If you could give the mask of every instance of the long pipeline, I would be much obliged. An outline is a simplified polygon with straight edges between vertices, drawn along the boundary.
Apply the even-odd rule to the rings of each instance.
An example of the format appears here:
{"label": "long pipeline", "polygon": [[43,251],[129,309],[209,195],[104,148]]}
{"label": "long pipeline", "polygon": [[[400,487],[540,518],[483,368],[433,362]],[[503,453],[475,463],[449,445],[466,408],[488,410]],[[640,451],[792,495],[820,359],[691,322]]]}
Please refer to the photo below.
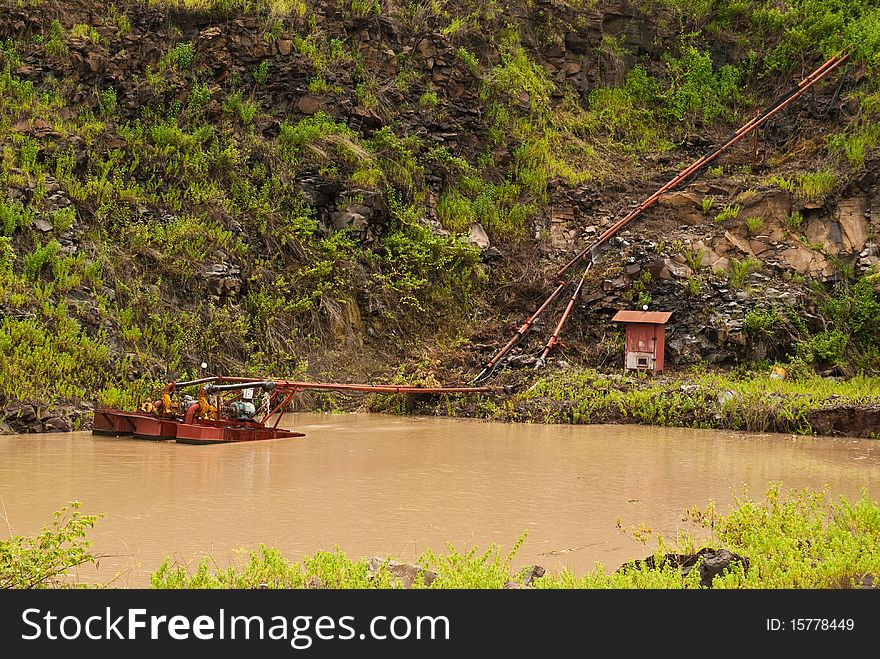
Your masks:
{"label": "long pipeline", "polygon": [[178,381],[173,383],[177,389],[190,386],[212,382],[216,381],[221,376],[208,376],[202,378],[185,381]]}
{"label": "long pipeline", "polygon": [[[495,370],[510,350],[520,343],[531,326],[568,283],[565,276],[574,264],[590,256],[588,268],[593,263],[597,249],[659,199],[662,194],[672,189],[696,174],[737,142],[804,93],[808,89],[819,80],[848,59],[848,55],[842,52],[830,58],[793,88],[779,97],[764,110],[738,129],[731,138],[713,151],[703,156],[681,171],[671,180],[633,210],[602,233],[594,242],[571,259],[556,273],[557,287],[536,311],[505,345],[485,365],[483,369],[471,382],[476,383],[489,377]],[[554,332],[551,350],[556,345],[563,326],[568,317],[569,309]],[[540,364],[549,352],[545,347],[545,351],[537,363]]]}
{"label": "long pipeline", "polygon": [[346,383],[323,383],[306,381],[284,380],[275,380],[266,382],[261,379],[237,377],[224,377],[223,380],[237,384],[216,386],[216,390],[230,390],[244,388],[251,386],[263,386],[272,383],[278,390],[288,390],[299,391],[311,389],[384,393],[427,394],[492,393],[507,389],[496,387],[425,387],[410,385],[389,385]]}
{"label": "long pipeline", "polygon": [[[242,390],[250,388],[261,388],[267,392],[275,390],[276,384],[274,381],[251,380],[241,382],[237,382],[229,384],[209,384],[205,387],[206,393],[211,394],[227,391],[231,391]],[[229,378],[222,378],[225,380]]]}
{"label": "long pipeline", "polygon": [[516,332],[512,338],[485,364],[483,369],[471,382],[476,383],[488,378],[495,370],[507,354],[522,341],[536,320],[547,307],[561,292],[568,283],[565,281],[559,281],[557,287],[545,301],[540,306],[523,324]]}
{"label": "long pipeline", "polygon": [[557,278],[563,277],[574,264],[581,260],[586,260],[588,255],[593,258],[597,249],[652,205],[666,192],[676,187],[702,169],[743,138],[799,97],[815,83],[847,60],[848,55],[840,53],[825,62],[796,86],[778,98],[767,108],[741,127],[722,145],[692,163],[626,215],[607,229],[590,245],[582,250],[565,264],[556,274]]}
{"label": "long pipeline", "polygon": [[536,369],[543,366],[548,355],[557,346],[563,328],[579,296],[584,284],[586,276],[593,264],[591,261],[584,270],[577,286],[572,294],[566,307],[553,333],[546,344],[541,354],[536,361],[534,367]]}

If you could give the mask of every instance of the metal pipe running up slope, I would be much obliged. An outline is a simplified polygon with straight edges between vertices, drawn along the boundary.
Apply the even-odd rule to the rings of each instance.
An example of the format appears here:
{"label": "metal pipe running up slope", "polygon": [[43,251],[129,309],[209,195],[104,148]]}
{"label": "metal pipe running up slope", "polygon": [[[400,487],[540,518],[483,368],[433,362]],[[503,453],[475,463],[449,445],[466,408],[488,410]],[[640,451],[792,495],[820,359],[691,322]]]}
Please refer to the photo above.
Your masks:
{"label": "metal pipe running up slope", "polygon": [[582,289],[588,272],[593,265],[592,260],[585,268],[577,286],[572,294],[566,307],[553,333],[547,342],[541,354],[537,359],[534,366],[535,369],[542,367],[549,353],[558,345],[562,330],[579,296]]}
{"label": "metal pipe running up slope", "polygon": [[[278,390],[298,391],[315,389],[322,390],[355,391],[361,392],[415,394],[450,394],[508,392],[504,387],[425,387],[410,385],[371,384],[347,383],[328,383],[288,380],[271,380]],[[259,386],[266,383],[263,379],[238,377],[222,377],[221,380],[225,382],[236,383],[235,387]]]}
{"label": "metal pipe running up slope", "polygon": [[[565,277],[573,265],[579,261],[586,261],[589,254],[589,266],[593,263],[598,249],[619,231],[635,219],[658,200],[661,195],[696,175],[724,152],[799,97],[817,82],[848,59],[848,55],[842,52],[830,58],[789,91],[779,97],[763,111],[741,127],[724,143],[708,154],[703,156],[681,171],[672,179],[625,216],[603,232],[595,241],[572,258],[556,273],[557,287],[515,334],[484,366],[483,370],[470,382],[474,384],[486,379],[492,375],[510,351],[521,342],[531,327],[540,315],[559,294],[568,283]],[[568,308],[549,343],[550,349],[543,352],[537,363],[541,365],[551,349],[557,345],[559,336],[570,311]]]}
{"label": "metal pipe running up slope", "polygon": [[592,253],[657,201],[661,195],[673,189],[706,167],[728,149],[798,98],[814,84],[849,58],[846,54],[838,54],[827,61],[793,88],[778,98],[767,108],[741,127],[724,143],[708,154],[703,156],[678,173],[675,177],[642,202],[634,209],[603,232],[594,242],[571,259],[557,272],[556,277],[562,277],[578,260],[586,260],[587,255]]}

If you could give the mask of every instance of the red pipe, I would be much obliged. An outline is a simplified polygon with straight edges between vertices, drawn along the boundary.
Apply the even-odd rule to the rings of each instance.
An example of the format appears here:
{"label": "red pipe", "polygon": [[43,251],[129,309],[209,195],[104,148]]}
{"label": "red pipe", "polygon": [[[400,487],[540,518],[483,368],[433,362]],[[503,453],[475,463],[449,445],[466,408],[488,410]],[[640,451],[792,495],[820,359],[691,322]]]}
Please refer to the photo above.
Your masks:
{"label": "red pipe", "polygon": [[494,387],[423,387],[407,385],[383,385],[361,384],[303,382],[293,381],[278,381],[278,386],[283,388],[292,387],[298,390],[305,389],[314,389],[390,393],[418,393],[422,394],[469,393],[488,393],[498,389]]}
{"label": "red pipe", "polygon": [[591,261],[585,269],[576,288],[569,301],[554,331],[537,360],[535,364],[535,368],[541,367],[545,362],[546,357],[557,345],[564,325],[567,320],[580,293],[584,284],[586,276],[592,265]]}
{"label": "red pipe", "polygon": [[800,96],[811,86],[847,59],[848,55],[839,53],[830,59],[799,83],[795,90],[774,103],[768,111],[758,115],[737,130],[733,137],[715,151],[703,156],[680,172],[670,181],[659,189],[623,218],[615,223],[599,236],[591,245],[584,249],[569,261],[557,272],[556,277],[562,277],[577,261],[586,259],[586,255],[599,247],[653,204],[664,193],[677,185],[696,171],[714,160],[737,142]]}
{"label": "red pipe", "polygon": [[[460,393],[489,393],[498,390],[498,387],[424,387],[408,385],[386,385],[347,383],[323,383],[304,381],[275,380],[277,389],[298,391],[310,389],[354,391],[385,393],[449,394]],[[225,377],[224,380],[232,382],[240,382],[263,381],[255,378]],[[279,408],[276,407],[270,415],[275,413]]]}
{"label": "red pipe", "polygon": [[[662,194],[678,185],[687,178],[715,159],[737,142],[804,93],[810,87],[827,74],[848,59],[848,55],[841,52],[830,58],[798,84],[794,89],[779,98],[764,111],[739,128],[730,139],[714,151],[696,160],[624,217],[607,229],[589,246],[580,252],[563,266],[556,274],[559,285],[509,342],[488,362],[483,370],[472,382],[477,382],[491,375],[501,358],[517,345],[531,325],[559,293],[566,284],[564,277],[573,265],[580,260],[586,260],[586,256],[606,242],[621,229],[650,207]],[[570,302],[569,306],[536,365],[540,365],[548,353],[558,342],[559,335],[574,303]]]}
{"label": "red pipe", "polygon": [[487,377],[492,373],[502,358],[519,343],[529,330],[531,326],[540,315],[562,290],[567,285],[567,281],[560,281],[557,287],[538,309],[525,322],[517,331],[507,344],[499,350],[485,366],[481,373],[476,376],[472,382],[478,382]]}

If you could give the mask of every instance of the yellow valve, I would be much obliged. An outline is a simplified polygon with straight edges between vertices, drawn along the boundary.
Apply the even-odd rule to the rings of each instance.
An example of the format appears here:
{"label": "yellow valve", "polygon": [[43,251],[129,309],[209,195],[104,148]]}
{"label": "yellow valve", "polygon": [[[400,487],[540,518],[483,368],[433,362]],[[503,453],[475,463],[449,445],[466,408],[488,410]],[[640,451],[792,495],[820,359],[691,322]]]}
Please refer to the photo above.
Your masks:
{"label": "yellow valve", "polygon": [[162,412],[165,414],[170,414],[172,411],[172,403],[170,395],[166,392],[163,392],[161,400],[162,402]]}
{"label": "yellow valve", "polygon": [[204,395],[199,395],[198,401],[199,405],[199,418],[209,418],[213,415],[215,419],[218,411],[217,407],[209,403],[207,397]]}

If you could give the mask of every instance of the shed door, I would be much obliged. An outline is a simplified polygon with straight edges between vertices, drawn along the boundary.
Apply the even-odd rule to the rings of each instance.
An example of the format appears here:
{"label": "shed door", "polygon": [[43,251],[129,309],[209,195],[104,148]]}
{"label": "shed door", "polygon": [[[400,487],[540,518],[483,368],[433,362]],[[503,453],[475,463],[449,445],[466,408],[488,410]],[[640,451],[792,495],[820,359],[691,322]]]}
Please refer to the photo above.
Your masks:
{"label": "shed door", "polygon": [[627,352],[654,353],[655,346],[654,331],[654,326],[651,324],[633,324],[627,327],[626,344]]}

